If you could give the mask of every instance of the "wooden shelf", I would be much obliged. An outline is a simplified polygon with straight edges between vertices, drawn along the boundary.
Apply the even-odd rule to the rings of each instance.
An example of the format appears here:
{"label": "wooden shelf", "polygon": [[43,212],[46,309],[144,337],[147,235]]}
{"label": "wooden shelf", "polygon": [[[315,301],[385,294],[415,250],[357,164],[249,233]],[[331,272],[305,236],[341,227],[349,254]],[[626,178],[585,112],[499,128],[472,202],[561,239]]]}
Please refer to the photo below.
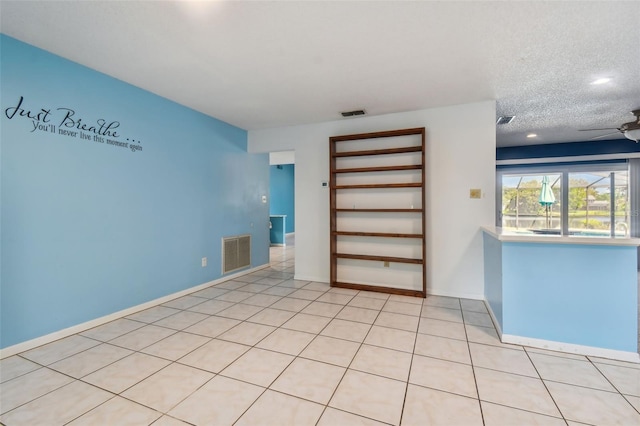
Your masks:
{"label": "wooden shelf", "polygon": [[391,262],[395,263],[418,264],[423,264],[423,260],[419,259],[396,257],[373,255],[363,255],[343,253],[332,253],[336,258],[351,259],[373,261]]}
{"label": "wooden shelf", "polygon": [[346,208],[336,208],[335,211],[338,212],[363,212],[386,213],[401,213],[405,212],[412,213],[423,213],[423,209],[396,209],[374,208],[356,208],[352,209]]}
{"label": "wooden shelf", "polygon": [[365,184],[343,185],[336,185],[331,189],[372,189],[377,188],[381,189],[386,188],[422,188],[422,182],[416,183],[399,183],[377,184]]}
{"label": "wooden shelf", "polygon": [[414,290],[383,286],[349,282],[339,282],[337,281],[330,284],[334,287],[344,288],[357,290],[377,292],[417,297],[424,297],[422,292]]}
{"label": "wooden shelf", "polygon": [[[426,180],[425,159],[425,128],[412,128],[388,131],[335,136],[329,138],[330,173],[329,180],[330,228],[330,286],[413,296],[426,297],[426,251],[425,184]],[[371,246],[368,251],[389,254],[384,256],[380,255],[357,254],[360,244]],[[338,208],[338,197],[341,205],[384,206],[384,208]],[[338,262],[339,258],[363,261],[354,268],[347,262]],[[375,283],[358,283],[360,274],[371,277]],[[396,285],[399,279],[409,288],[403,289],[389,286],[390,282]],[[419,258],[396,257],[388,255],[407,253]],[[408,171],[404,179],[389,173]],[[390,223],[389,219],[398,221],[402,227],[397,228]],[[368,229],[379,232],[355,231],[353,227]],[[411,232],[393,232],[393,229],[407,229]],[[352,189],[367,189],[359,192],[341,191]],[[348,161],[344,159],[369,156],[358,160]],[[391,264],[390,269],[382,268],[382,263]],[[415,204],[421,208],[401,208]],[[359,173],[370,173],[364,176],[347,175]],[[413,264],[417,267],[402,266],[397,264]],[[420,252],[407,251],[408,246]],[[386,157],[400,153],[402,157]],[[415,188],[407,192],[401,188]],[[365,237],[348,239],[343,237]],[[340,249],[351,253],[340,253]],[[356,216],[349,213],[361,213]],[[359,226],[361,220],[366,222]]]}
{"label": "wooden shelf", "polygon": [[371,139],[402,136],[417,135],[421,134],[424,135],[425,130],[423,126],[422,128],[412,128],[388,131],[374,132],[371,133],[355,134],[336,136],[330,137],[330,143],[367,139]]}
{"label": "wooden shelf", "polygon": [[388,233],[366,232],[342,231],[335,231],[332,235],[352,236],[373,237],[401,238],[407,238],[422,239],[424,235],[420,234],[398,233]]}
{"label": "wooden shelf", "polygon": [[347,157],[362,156],[385,155],[396,154],[418,152],[422,151],[422,146],[409,146],[411,147],[391,148],[385,149],[367,150],[357,151],[337,152],[332,155],[335,157]]}
{"label": "wooden shelf", "polygon": [[401,165],[399,166],[390,166],[370,167],[352,168],[336,169],[334,173],[350,173],[373,172],[398,171],[415,170],[421,170],[423,165]]}

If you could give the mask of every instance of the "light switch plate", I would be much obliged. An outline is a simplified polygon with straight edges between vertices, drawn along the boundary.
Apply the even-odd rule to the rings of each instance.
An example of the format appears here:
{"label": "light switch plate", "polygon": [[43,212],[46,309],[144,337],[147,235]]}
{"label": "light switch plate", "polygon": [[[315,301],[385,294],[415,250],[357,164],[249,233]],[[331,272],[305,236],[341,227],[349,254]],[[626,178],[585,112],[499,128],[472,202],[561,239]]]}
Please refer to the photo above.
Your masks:
{"label": "light switch plate", "polygon": [[470,189],[469,194],[470,198],[475,199],[480,199],[482,194],[481,189]]}

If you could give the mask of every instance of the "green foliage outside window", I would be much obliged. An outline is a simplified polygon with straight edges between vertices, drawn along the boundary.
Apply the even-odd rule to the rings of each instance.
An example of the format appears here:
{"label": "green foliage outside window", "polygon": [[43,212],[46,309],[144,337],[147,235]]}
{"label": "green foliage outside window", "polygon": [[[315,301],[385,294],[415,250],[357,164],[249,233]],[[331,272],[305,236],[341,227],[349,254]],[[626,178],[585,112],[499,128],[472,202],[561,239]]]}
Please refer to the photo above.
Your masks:
{"label": "green foliage outside window", "polygon": [[[626,172],[615,172],[615,186],[613,195],[608,183],[611,176],[606,172],[588,173],[569,173],[568,204],[565,208],[569,219],[568,228],[576,230],[591,230],[599,233],[612,229],[612,212],[615,219],[614,227],[616,233],[627,234],[629,217],[628,206],[628,185]],[[527,229],[551,228],[556,229],[561,228],[562,204],[562,193],[560,182],[560,174],[552,173],[547,175],[551,180],[556,201],[547,212],[539,202],[543,175],[505,175],[502,197],[502,208],[503,226]]]}

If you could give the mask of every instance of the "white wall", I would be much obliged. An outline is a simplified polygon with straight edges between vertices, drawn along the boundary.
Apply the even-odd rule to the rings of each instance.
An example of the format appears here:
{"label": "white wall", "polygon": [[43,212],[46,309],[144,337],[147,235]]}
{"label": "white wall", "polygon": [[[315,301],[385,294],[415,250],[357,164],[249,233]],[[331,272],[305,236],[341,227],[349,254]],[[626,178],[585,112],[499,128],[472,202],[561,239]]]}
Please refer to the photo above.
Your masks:
{"label": "white wall", "polygon": [[295,164],[295,151],[282,151],[278,152],[270,152],[269,155],[270,165]]}
{"label": "white wall", "polygon": [[[482,238],[480,226],[494,224],[495,194],[495,101],[477,103],[378,116],[372,116],[290,127],[250,131],[248,135],[248,150],[252,153],[295,150],[296,173],[295,177],[296,219],[296,279],[329,282],[329,191],[320,184],[329,180],[329,137],[343,134],[362,133],[426,126],[427,208],[427,292],[431,294],[482,299],[484,294]],[[469,199],[470,188],[482,188],[483,199]]]}

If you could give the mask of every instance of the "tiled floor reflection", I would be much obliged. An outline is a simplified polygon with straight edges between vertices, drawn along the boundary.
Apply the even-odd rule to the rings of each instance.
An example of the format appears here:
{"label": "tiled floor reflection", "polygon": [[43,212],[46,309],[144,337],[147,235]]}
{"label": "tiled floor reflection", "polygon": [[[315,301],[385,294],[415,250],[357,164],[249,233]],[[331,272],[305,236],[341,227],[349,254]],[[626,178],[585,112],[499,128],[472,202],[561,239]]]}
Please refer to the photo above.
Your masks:
{"label": "tiled floor reflection", "polygon": [[360,425],[640,425],[640,365],[559,353],[500,343],[483,301],[431,296],[425,299],[332,288],[328,284],[294,280],[294,249],[292,245],[271,249],[272,266],[0,361],[0,421],[6,426],[68,425],[210,425],[337,426]]}

